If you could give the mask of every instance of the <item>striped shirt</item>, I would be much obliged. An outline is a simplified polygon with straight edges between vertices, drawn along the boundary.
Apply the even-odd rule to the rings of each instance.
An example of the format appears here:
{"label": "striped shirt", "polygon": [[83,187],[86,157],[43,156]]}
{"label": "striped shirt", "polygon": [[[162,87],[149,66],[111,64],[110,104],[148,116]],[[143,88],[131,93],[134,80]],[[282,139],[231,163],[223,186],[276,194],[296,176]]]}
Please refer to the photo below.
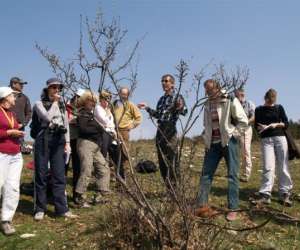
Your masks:
{"label": "striped shirt", "polygon": [[217,102],[210,102],[210,108],[212,123],[212,143],[220,143],[221,141],[221,135],[220,130],[219,119],[217,110],[219,103]]}

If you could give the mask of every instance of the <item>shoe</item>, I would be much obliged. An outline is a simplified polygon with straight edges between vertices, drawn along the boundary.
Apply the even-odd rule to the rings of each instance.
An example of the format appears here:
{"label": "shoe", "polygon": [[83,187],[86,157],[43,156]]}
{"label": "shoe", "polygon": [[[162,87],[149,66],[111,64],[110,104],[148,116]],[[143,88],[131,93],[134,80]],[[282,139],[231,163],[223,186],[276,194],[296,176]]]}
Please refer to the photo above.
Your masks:
{"label": "shoe", "polygon": [[269,195],[258,192],[256,192],[255,195],[256,196],[253,200],[249,200],[254,204],[265,204],[267,205],[271,204],[271,199]]}
{"label": "shoe", "polygon": [[279,198],[279,201],[283,206],[292,207],[293,204],[291,198],[290,200],[290,195],[288,194],[283,194],[282,197]]}
{"label": "shoe", "polygon": [[94,197],[93,202],[95,204],[103,204],[109,202],[109,199],[108,194],[105,194],[105,195],[99,192],[97,192]]}
{"label": "shoe", "polygon": [[71,211],[67,211],[66,213],[59,215],[59,216],[67,218],[74,219],[79,218],[79,216],[75,214],[74,215]]}
{"label": "shoe", "polygon": [[37,212],[36,214],[35,212],[34,219],[34,220],[39,221],[43,220],[44,218],[44,212]]}
{"label": "shoe", "polygon": [[243,177],[240,177],[239,181],[240,179],[240,182],[245,182],[245,183],[249,181],[249,178],[245,176],[241,176]]}
{"label": "shoe", "polygon": [[234,211],[230,211],[232,212],[227,213],[226,218],[227,221],[234,221],[238,219],[238,213]]}
{"label": "shoe", "polygon": [[83,197],[83,195],[79,193],[75,193],[74,196],[74,204],[79,208],[90,208],[91,206]]}
{"label": "shoe", "polygon": [[16,231],[12,224],[10,223],[12,222],[6,221],[1,223],[3,224],[1,225],[3,233],[8,236],[9,235],[11,235],[15,233]]}
{"label": "shoe", "polygon": [[207,218],[211,218],[219,214],[219,212],[206,205],[195,209],[194,211],[194,215],[198,217]]}

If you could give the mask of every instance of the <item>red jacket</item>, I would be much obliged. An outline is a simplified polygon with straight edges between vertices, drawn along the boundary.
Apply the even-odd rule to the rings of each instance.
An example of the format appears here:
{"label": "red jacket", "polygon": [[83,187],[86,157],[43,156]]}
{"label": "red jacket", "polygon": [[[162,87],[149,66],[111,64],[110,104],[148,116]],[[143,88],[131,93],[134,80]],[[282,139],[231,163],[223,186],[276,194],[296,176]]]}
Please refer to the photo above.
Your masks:
{"label": "red jacket", "polygon": [[[0,151],[1,153],[10,154],[16,154],[20,152],[20,142],[19,138],[15,138],[7,135],[7,130],[11,129],[8,121],[5,115],[2,110],[1,108],[0,110]],[[15,116],[12,112],[8,111],[6,111],[10,119],[13,115],[14,123],[14,129],[18,129],[18,123]]]}

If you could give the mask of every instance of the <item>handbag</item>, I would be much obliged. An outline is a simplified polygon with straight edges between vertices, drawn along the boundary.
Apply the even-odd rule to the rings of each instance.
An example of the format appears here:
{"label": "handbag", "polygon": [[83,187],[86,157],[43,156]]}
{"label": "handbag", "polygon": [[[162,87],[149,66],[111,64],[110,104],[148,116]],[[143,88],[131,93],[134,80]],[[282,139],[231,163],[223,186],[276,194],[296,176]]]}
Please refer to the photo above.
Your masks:
{"label": "handbag", "polygon": [[300,152],[298,147],[295,142],[291,133],[289,129],[284,129],[284,133],[287,141],[288,147],[288,154],[289,160],[292,160],[296,158],[299,159],[300,157]]}

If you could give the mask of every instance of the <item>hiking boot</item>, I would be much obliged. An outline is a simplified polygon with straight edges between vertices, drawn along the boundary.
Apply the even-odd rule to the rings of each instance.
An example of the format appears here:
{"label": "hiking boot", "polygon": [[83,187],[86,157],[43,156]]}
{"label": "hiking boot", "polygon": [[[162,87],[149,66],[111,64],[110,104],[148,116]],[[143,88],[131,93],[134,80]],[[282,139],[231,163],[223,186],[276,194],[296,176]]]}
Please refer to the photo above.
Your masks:
{"label": "hiking boot", "polygon": [[207,218],[211,218],[219,214],[219,212],[212,208],[206,205],[195,209],[194,211],[194,215],[198,217]]}
{"label": "hiking boot", "polygon": [[250,199],[251,203],[256,204],[264,204],[268,205],[271,204],[271,197],[269,195],[258,192],[256,193],[255,194],[256,197],[252,200],[251,201]]}
{"label": "hiking boot", "polygon": [[279,202],[284,206],[291,207],[293,204],[291,198],[290,200],[290,195],[286,193],[282,195],[283,196],[279,198]]}
{"label": "hiking boot", "polygon": [[39,221],[43,220],[44,218],[44,212],[37,212],[36,214],[35,212],[34,219],[34,220]]}
{"label": "hiking boot", "polygon": [[227,213],[226,218],[227,221],[234,221],[238,219],[238,213],[234,211],[229,211],[231,212]]}
{"label": "hiking boot", "polygon": [[12,222],[7,221],[3,221],[1,226],[2,228],[3,233],[8,236],[14,234],[16,231],[12,224],[10,223]]}
{"label": "hiking boot", "polygon": [[67,218],[74,219],[79,218],[79,216],[75,214],[74,215],[71,211],[67,211],[66,213],[59,215],[59,216]]}

